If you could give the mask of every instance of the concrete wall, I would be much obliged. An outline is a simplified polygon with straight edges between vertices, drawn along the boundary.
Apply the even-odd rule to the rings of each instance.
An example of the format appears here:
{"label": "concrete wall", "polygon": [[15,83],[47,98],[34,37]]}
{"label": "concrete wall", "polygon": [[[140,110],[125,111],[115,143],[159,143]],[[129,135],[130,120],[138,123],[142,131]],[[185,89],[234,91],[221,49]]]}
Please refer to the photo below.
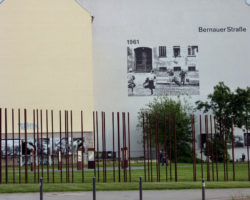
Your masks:
{"label": "concrete wall", "polygon": [[[208,94],[212,92],[214,87],[219,81],[223,81],[227,85],[233,90],[237,87],[245,87],[250,85],[250,72],[249,68],[250,62],[250,58],[249,54],[250,50],[250,6],[246,4],[245,0],[193,0],[189,1],[183,0],[174,1],[170,0],[93,0],[90,7],[92,15],[95,17],[93,24],[94,75],[94,99],[95,109],[109,112],[114,111],[129,111],[131,116],[131,132],[133,136],[132,144],[135,149],[140,150],[141,132],[136,128],[137,120],[137,113],[141,107],[153,100],[154,96],[148,96],[149,90],[144,90],[148,93],[143,96],[129,95],[127,80],[127,74],[128,70],[127,61],[127,47],[135,48],[140,47],[148,47],[152,48],[164,45],[168,47],[179,46],[186,47],[190,45],[198,45],[199,49],[199,56],[197,59],[197,68],[199,71],[199,79],[200,83],[198,95],[191,95],[190,102],[193,103],[197,100],[205,100]],[[208,28],[226,28],[224,32],[199,32],[199,27]],[[244,27],[247,32],[228,32],[226,27]],[[136,42],[131,44],[127,40],[135,40]],[[91,2],[86,0],[82,0],[82,2]],[[177,96],[170,96],[175,99]],[[111,133],[111,129],[106,132]],[[196,130],[200,130],[197,126]]]}

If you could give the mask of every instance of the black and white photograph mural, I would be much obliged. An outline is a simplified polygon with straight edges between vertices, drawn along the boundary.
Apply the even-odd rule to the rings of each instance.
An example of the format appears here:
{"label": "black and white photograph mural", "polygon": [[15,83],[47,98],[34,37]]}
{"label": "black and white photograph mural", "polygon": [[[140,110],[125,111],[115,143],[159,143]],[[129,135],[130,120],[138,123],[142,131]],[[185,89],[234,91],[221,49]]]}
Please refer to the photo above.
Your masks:
{"label": "black and white photograph mural", "polygon": [[188,46],[159,46],[151,47],[141,46],[137,47],[127,46],[127,69],[128,91],[128,96],[149,96],[151,95],[156,96],[171,95],[175,96],[180,95],[199,95],[199,87],[200,83],[199,76],[199,69],[197,65],[198,45],[192,45]]}

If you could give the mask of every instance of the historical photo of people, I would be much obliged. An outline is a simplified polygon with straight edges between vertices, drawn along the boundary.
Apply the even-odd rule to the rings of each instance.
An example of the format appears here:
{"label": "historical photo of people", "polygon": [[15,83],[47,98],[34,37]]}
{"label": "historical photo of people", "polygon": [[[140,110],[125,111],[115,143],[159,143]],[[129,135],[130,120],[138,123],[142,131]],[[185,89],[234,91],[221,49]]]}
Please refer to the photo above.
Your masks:
{"label": "historical photo of people", "polygon": [[127,69],[128,91],[128,96],[151,96],[176,95],[199,95],[199,87],[200,83],[199,78],[199,68],[197,65],[198,47],[197,45],[183,46],[169,46],[158,46],[150,47],[138,46],[140,47],[128,46],[127,49]]}

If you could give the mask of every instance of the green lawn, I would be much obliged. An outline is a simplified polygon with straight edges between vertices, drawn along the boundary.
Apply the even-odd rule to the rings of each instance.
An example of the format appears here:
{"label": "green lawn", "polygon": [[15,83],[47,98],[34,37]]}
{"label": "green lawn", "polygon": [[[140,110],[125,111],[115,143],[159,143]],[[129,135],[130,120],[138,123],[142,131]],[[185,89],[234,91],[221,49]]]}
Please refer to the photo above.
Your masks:
{"label": "green lawn", "polygon": [[[172,163],[172,182],[170,179],[170,166],[167,167],[167,178],[166,175],[166,167],[161,165],[160,178],[160,182],[156,182],[156,167],[154,162],[153,165],[153,182],[147,178],[145,182],[144,174],[143,163],[137,164],[133,165],[133,166],[141,169],[132,169],[131,174],[131,182],[129,182],[129,172],[127,168],[127,183],[124,183],[124,172],[121,168],[120,183],[118,181],[118,170],[114,171],[116,175],[115,184],[113,180],[113,170],[107,170],[107,183],[103,183],[103,174],[100,169],[99,180],[98,182],[98,174],[96,170],[96,174],[97,190],[134,190],[138,189],[138,185],[139,177],[142,176],[143,186],[144,189],[192,189],[201,187],[201,164],[197,164],[196,168],[197,178],[196,182],[193,181],[193,164],[178,163],[178,183],[175,182],[175,167]],[[49,183],[47,180],[47,169],[45,165],[43,174],[44,184],[44,191],[87,191],[92,189],[92,179],[94,175],[94,170],[89,170],[84,172],[84,183],[82,183],[82,171],[74,171],[74,183],[72,183],[72,170],[70,167],[70,184],[66,182],[66,172],[63,170],[62,179],[63,184],[61,184],[61,172],[56,169],[55,170],[54,184],[53,185],[52,171],[49,172]],[[233,181],[232,163],[228,163],[228,181],[224,181],[224,168],[223,163],[218,164],[218,182],[216,179],[216,169],[214,164],[214,180],[213,182],[212,169],[212,165],[210,165],[210,181],[207,181],[207,174],[206,165],[204,162],[204,180],[205,178],[207,188],[231,188],[250,187],[250,183],[248,180],[248,167],[247,163],[235,163],[235,171],[236,181]],[[18,171],[15,172],[15,180],[16,184],[13,184],[13,173],[11,168],[8,168],[8,184],[5,184],[5,170],[3,167],[2,172],[2,183],[0,187],[0,193],[7,192],[35,192],[39,191],[38,178],[38,174],[36,174],[36,182],[34,182],[34,173],[29,170],[28,177],[28,184],[24,184],[25,180],[25,174],[22,170],[21,177],[21,184],[17,184],[19,181]],[[40,168],[40,178],[42,175],[40,166]]]}

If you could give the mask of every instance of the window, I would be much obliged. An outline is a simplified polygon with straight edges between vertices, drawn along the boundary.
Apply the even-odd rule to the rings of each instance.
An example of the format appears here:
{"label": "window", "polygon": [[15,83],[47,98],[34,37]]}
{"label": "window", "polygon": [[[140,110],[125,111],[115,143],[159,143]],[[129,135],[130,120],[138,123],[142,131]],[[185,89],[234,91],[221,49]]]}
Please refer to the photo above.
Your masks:
{"label": "window", "polygon": [[181,67],[179,66],[177,66],[173,68],[175,72],[176,71],[181,71]]}
{"label": "window", "polygon": [[174,57],[180,57],[180,46],[174,46],[173,49],[173,53]]}
{"label": "window", "polygon": [[188,69],[188,71],[196,71],[196,67],[194,66],[189,66]]}
{"label": "window", "polygon": [[159,57],[166,57],[166,46],[159,46]]}
{"label": "window", "polygon": [[197,55],[198,51],[198,46],[188,46],[188,56],[194,56],[195,57]]}

